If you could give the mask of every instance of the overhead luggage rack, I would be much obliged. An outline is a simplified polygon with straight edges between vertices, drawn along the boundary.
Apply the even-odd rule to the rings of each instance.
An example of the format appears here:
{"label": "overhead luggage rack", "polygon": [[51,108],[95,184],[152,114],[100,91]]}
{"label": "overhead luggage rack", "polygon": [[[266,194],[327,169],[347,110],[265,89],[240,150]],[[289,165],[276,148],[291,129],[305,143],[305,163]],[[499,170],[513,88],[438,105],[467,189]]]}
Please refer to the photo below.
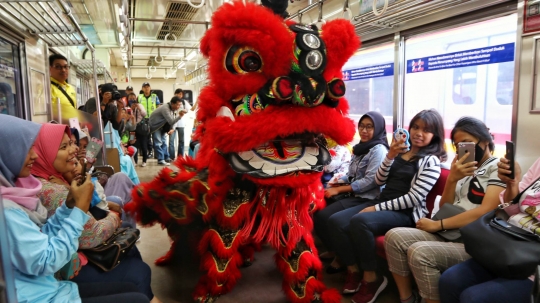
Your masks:
{"label": "overhead luggage rack", "polygon": [[[47,43],[49,47],[72,46],[86,46],[91,53],[92,59],[88,61],[84,60],[79,64],[87,74],[92,74],[95,85],[94,97],[99,95],[98,86],[98,69],[104,69],[104,65],[96,60],[94,47],[82,30],[68,5],[62,0],[0,0],[0,10],[7,16],[12,18],[13,23],[18,22],[20,27],[22,27],[31,34]],[[97,120],[100,130],[101,138],[104,138],[101,111],[97,110]],[[108,78],[113,79],[106,70],[100,73],[104,79]],[[105,146],[103,146],[103,164],[106,164]],[[100,108],[99,98],[96,98],[96,107]],[[78,60],[71,60],[75,65]]]}
{"label": "overhead luggage rack", "polygon": [[[93,76],[94,68],[92,60],[71,59],[71,64],[76,67],[77,73],[82,75],[82,78],[89,79]],[[102,61],[96,59],[96,72],[98,80],[103,81],[105,83],[114,82],[113,78],[110,73],[107,69]]]}
{"label": "overhead luggage rack", "polygon": [[23,0],[8,1],[0,1],[0,6],[5,12],[18,21],[32,34],[37,35],[51,46],[73,46],[89,44],[88,39],[83,33],[73,16],[70,9],[60,0],[43,0],[41,1]]}

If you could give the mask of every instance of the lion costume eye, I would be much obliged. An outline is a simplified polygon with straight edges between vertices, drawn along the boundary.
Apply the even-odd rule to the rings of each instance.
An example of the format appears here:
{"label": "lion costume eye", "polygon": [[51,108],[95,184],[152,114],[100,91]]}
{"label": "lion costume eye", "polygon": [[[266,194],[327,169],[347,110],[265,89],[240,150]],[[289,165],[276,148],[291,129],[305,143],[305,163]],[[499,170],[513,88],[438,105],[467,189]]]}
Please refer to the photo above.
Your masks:
{"label": "lion costume eye", "polygon": [[263,66],[262,60],[259,54],[254,50],[248,47],[244,47],[232,46],[227,53],[226,60],[225,64],[228,71],[235,74],[243,74],[253,72],[260,72]]}

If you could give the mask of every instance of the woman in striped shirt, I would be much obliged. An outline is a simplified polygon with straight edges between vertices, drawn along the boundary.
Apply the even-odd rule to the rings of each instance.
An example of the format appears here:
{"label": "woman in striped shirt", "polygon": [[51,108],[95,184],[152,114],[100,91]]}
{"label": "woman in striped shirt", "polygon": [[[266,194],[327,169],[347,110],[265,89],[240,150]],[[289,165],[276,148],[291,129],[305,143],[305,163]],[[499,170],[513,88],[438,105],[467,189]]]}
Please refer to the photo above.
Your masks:
{"label": "woman in striped shirt", "polygon": [[[444,127],[442,118],[436,110],[424,110],[419,113],[411,120],[409,129],[410,135],[410,151],[403,140],[393,140],[390,149],[378,170],[376,176],[376,183],[381,186],[386,185],[378,198],[365,204],[365,208],[352,212],[347,210],[337,213],[330,217],[328,224],[333,236],[333,246],[340,259],[348,269],[347,279],[343,289],[343,293],[356,293],[351,302],[356,303],[373,302],[381,291],[387,286],[387,278],[376,274],[377,260],[375,244],[375,237],[384,234],[392,228],[403,226],[414,227],[416,222],[427,214],[425,203],[425,198],[440,176],[440,161],[446,160],[446,152],[444,148]],[[365,271],[361,277],[360,270]]]}
{"label": "woman in striped shirt", "polygon": [[[496,208],[499,202],[499,194],[505,189],[506,185],[498,176],[497,164],[499,160],[492,155],[494,148],[493,139],[488,129],[482,121],[471,117],[462,117],[456,123],[451,133],[451,138],[454,145],[463,142],[475,142],[475,160],[465,164],[468,154],[463,155],[460,159],[457,155],[452,163],[451,168],[440,202],[441,207],[445,204],[451,204],[461,207],[463,212],[438,220],[423,218],[417,221],[416,228],[396,228],[387,233],[385,239],[385,245],[389,268],[393,275],[399,290],[401,301],[405,303],[421,302],[420,296],[425,299],[427,303],[436,303],[440,301],[439,292],[439,278],[442,272],[449,268],[470,258],[459,239],[450,238],[444,233],[435,233],[448,229],[457,229],[474,221],[486,213]],[[413,275],[419,288],[419,295],[412,292],[412,283]]]}

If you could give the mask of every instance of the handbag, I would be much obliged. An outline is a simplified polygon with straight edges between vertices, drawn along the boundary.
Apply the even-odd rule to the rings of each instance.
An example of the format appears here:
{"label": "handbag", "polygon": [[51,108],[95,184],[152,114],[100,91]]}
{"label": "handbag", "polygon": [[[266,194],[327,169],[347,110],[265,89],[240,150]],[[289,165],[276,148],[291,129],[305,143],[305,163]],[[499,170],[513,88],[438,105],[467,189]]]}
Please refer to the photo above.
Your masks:
{"label": "handbag", "polygon": [[[459,206],[454,205],[446,202],[432,218],[432,220],[441,220],[449,218],[457,215],[466,211],[466,210]],[[436,231],[438,232],[436,233],[445,239],[453,242],[459,242],[461,237],[461,233],[460,233],[459,229],[451,229],[447,230]]]}
{"label": "handbag", "polygon": [[150,134],[150,130],[149,121],[147,118],[143,118],[136,126],[135,133],[142,136],[146,136]]}
{"label": "handbag", "polygon": [[85,255],[90,263],[92,263],[104,271],[107,272],[113,269],[122,262],[121,261],[134,245],[139,237],[140,231],[134,228],[118,228],[113,234],[113,235],[101,244],[93,248],[81,250]]}
{"label": "handbag", "polygon": [[[499,277],[510,279],[525,279],[534,273],[536,266],[540,264],[540,237],[524,230],[507,222],[508,216],[503,210],[509,204],[502,204],[494,210],[487,213],[475,221],[465,226],[460,229],[466,252],[470,255],[480,264],[491,272]],[[525,192],[540,179],[539,178],[523,191],[518,194],[509,205],[517,204],[524,192]]]}

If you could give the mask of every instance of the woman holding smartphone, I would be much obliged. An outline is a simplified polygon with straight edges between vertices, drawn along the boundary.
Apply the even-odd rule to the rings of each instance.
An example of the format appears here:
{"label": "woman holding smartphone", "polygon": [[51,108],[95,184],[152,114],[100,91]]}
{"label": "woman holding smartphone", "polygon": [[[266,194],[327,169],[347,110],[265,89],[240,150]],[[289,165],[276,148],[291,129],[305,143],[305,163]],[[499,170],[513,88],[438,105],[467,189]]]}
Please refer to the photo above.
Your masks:
{"label": "woman holding smartphone", "polygon": [[320,256],[323,259],[334,259],[325,272],[332,274],[346,270],[346,267],[341,267],[339,261],[336,257],[333,249],[331,245],[331,235],[327,226],[330,216],[346,209],[360,209],[362,204],[375,198],[380,194],[380,187],[376,184],[375,179],[376,171],[382,162],[389,148],[385,127],[386,125],[384,117],[378,112],[373,111],[367,113],[360,118],[358,125],[358,130],[360,137],[360,142],[353,147],[353,155],[347,175],[346,175],[332,185],[332,179],[328,187],[325,191],[325,197],[330,198],[342,193],[352,193],[353,196],[339,200],[318,212],[314,216],[314,226],[317,234],[328,250]]}
{"label": "woman holding smartphone", "polygon": [[[450,172],[440,202],[441,208],[447,202],[462,208],[463,212],[451,217],[437,221],[426,218],[422,218],[416,222],[416,228],[396,228],[389,231],[385,238],[385,246],[389,268],[392,273],[398,287],[401,301],[405,303],[420,302],[420,296],[425,299],[427,303],[440,302],[438,285],[441,272],[452,266],[471,258],[466,252],[462,243],[452,242],[436,233],[443,230],[457,229],[474,221],[497,206],[499,195],[507,185],[497,176],[497,165],[499,160],[492,155],[494,148],[492,136],[484,123],[476,118],[468,117],[462,117],[456,123],[451,133],[452,144],[457,147],[463,143],[473,143],[469,148],[474,149],[475,153],[474,161],[467,162],[470,152],[462,152],[462,157],[456,156],[453,161]],[[419,295],[412,291],[412,283],[413,275],[419,288]]]}
{"label": "woman holding smartphone", "polygon": [[[486,302],[509,303],[526,303],[531,302],[530,294],[533,287],[534,276],[524,279],[505,279],[494,275],[473,259],[469,259],[446,270],[442,275],[439,283],[442,303],[482,303]],[[507,185],[506,190],[500,193],[498,202],[510,203],[520,192],[524,191],[520,198],[519,205],[528,205],[515,210],[509,222],[520,227],[516,222],[525,217],[525,222],[538,222],[523,211],[529,206],[526,200],[535,201],[531,197],[536,195],[540,186],[540,158],[535,162],[521,180],[521,169],[518,163],[514,162],[514,171],[510,170],[512,162],[505,158],[501,158],[498,164],[498,176]],[[514,178],[509,178],[510,173],[514,173]]]}

